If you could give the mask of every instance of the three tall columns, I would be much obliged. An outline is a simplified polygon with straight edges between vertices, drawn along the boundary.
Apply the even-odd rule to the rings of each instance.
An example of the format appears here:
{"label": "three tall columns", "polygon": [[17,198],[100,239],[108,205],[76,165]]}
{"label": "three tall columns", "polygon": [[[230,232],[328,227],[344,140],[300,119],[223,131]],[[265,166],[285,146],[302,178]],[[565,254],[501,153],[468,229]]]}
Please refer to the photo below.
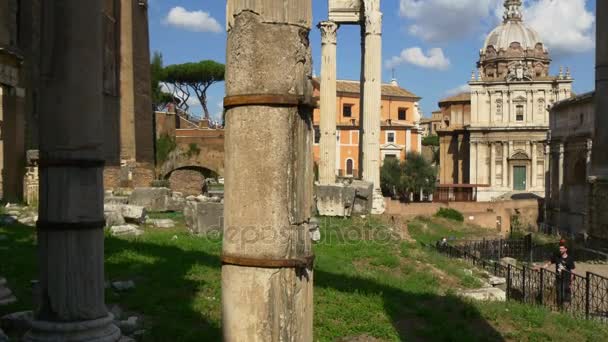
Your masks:
{"label": "three tall columns", "polygon": [[361,133],[362,154],[363,158],[361,166],[363,180],[373,183],[374,188],[372,214],[382,214],[385,210],[383,198],[380,187],[380,151],[381,111],[382,57],[382,17],[379,0],[364,0],[365,22],[364,93],[364,115],[361,119],[362,128]]}
{"label": "three tall columns", "polygon": [[229,0],[227,4],[227,18],[228,28],[226,74],[226,96],[224,103],[226,110],[225,172],[225,219],[222,255],[222,308],[224,341],[312,341],[313,303],[312,243],[309,234],[313,203],[312,138],[312,57],[308,38],[312,19],[312,0],[257,1],[243,0]]}
{"label": "three tall columns", "polygon": [[118,341],[121,332],[112,322],[113,318],[107,311],[104,301],[104,266],[103,163],[102,58],[102,0],[89,0],[84,7],[82,0],[55,0],[43,2],[43,50],[47,56],[42,69],[40,127],[44,128],[40,137],[40,188],[38,234],[39,272],[41,291],[40,305],[25,341]]}
{"label": "three tall columns", "polygon": [[336,132],[337,84],[337,67],[336,63],[337,47],[337,36],[338,24],[331,21],[322,21],[318,26],[321,32],[322,41],[322,45],[320,93],[320,150],[319,173],[319,185],[333,185],[336,181],[336,158],[337,136]]}

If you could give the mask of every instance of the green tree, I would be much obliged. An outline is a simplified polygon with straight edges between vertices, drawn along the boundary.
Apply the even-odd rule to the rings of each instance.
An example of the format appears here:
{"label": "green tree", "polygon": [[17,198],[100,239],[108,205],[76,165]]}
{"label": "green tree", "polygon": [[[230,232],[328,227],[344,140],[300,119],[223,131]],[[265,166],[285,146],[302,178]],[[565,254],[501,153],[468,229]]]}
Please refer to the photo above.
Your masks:
{"label": "green tree", "polygon": [[381,187],[384,194],[390,196],[397,196],[403,199],[409,198],[410,193],[419,194],[421,191],[428,194],[434,191],[436,183],[436,169],[418,153],[411,152],[406,155],[406,160],[401,162],[395,159],[386,159],[381,169]]}
{"label": "green tree", "polygon": [[175,101],[174,97],[170,94],[163,91],[162,90],[161,82],[164,77],[163,58],[160,52],[156,51],[153,55],[151,62],[151,85],[152,89],[151,93],[153,106],[155,110],[161,110],[168,104]]}
{"label": "green tree", "polygon": [[162,81],[172,85],[173,95],[181,100],[179,107],[185,110],[189,108],[187,101],[193,93],[198,99],[201,104],[206,119],[210,119],[210,114],[207,105],[207,91],[210,86],[224,80],[225,67],[223,64],[208,60],[204,60],[199,62],[171,65],[164,68],[164,73]]}
{"label": "green tree", "polygon": [[422,139],[422,145],[429,148],[432,152],[433,158],[432,157],[433,164],[438,165],[440,162],[440,141],[439,136],[435,135],[430,135]]}

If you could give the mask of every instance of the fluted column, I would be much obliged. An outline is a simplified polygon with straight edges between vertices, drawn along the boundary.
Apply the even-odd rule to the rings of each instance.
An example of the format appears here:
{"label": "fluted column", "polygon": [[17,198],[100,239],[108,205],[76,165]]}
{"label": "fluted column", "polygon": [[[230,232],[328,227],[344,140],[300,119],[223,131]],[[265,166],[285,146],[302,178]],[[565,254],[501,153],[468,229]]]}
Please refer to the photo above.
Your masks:
{"label": "fluted column", "polygon": [[537,169],[538,165],[537,160],[537,143],[533,140],[531,150],[532,155],[531,160],[532,160],[531,171],[531,186],[533,190],[536,187],[537,183]]}
{"label": "fluted column", "polygon": [[321,72],[320,79],[320,130],[321,134],[320,143],[319,182],[322,185],[334,184],[336,180],[336,149],[337,145],[336,124],[336,108],[337,98],[336,85],[337,81],[336,74],[337,35],[338,25],[331,21],[322,21],[318,26],[321,32],[322,42]]}
{"label": "fluted column", "polygon": [[25,341],[117,341],[121,332],[112,322],[113,318],[105,306],[103,188],[103,145],[102,54],[102,28],[101,17],[103,0],[89,0],[84,6],[82,0],[55,0],[43,2],[43,34],[42,49],[46,57],[42,67],[43,83],[40,102],[40,194],[38,230],[37,235],[41,304],[26,336]]}
{"label": "fluted column", "polygon": [[504,188],[508,187],[508,177],[509,173],[508,164],[508,155],[509,151],[508,150],[508,146],[506,142],[503,142],[502,146],[503,150],[502,161],[502,169],[503,167],[502,174],[502,185]]}
{"label": "fluted column", "polygon": [[381,118],[382,38],[382,14],[380,11],[380,0],[364,0],[365,10],[365,47],[364,94],[364,108],[363,131],[362,141],[363,147],[363,159],[362,163],[364,180],[373,183],[374,191],[374,198],[373,202],[372,213],[376,214],[380,214],[384,212],[384,200],[381,193],[380,186],[380,134],[381,128],[380,124]]}

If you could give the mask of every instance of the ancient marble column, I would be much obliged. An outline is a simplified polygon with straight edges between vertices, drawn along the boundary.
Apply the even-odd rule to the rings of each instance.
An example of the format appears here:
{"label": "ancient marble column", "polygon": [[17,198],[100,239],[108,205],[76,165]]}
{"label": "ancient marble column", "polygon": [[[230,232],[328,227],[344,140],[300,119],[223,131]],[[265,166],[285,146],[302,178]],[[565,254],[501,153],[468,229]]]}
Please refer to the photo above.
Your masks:
{"label": "ancient marble column", "polygon": [[114,317],[107,312],[104,300],[104,228],[102,175],[103,164],[102,54],[102,0],[89,0],[84,6],[82,0],[55,0],[43,2],[43,34],[42,49],[45,53],[42,71],[40,118],[40,186],[39,219],[37,223],[38,263],[41,301],[24,341],[118,341],[121,332],[112,322]]}
{"label": "ancient marble column", "polygon": [[596,25],[596,73],[595,106],[595,129],[593,149],[593,159],[592,163],[595,176],[608,182],[608,153],[606,153],[606,146],[608,146],[608,96],[608,60],[608,17],[608,1],[596,1],[597,24]]}
{"label": "ancient marble column", "polygon": [[222,254],[222,318],[223,340],[227,342],[240,341],[262,342],[269,341],[312,341],[313,282],[311,241],[309,235],[311,214],[313,205],[312,138],[312,66],[311,49],[308,38],[312,19],[312,4],[310,0],[259,1],[241,0],[228,0],[227,5],[227,24],[226,97],[223,102],[226,109],[225,169],[225,219]]}
{"label": "ancient marble column", "polygon": [[336,133],[337,79],[336,73],[337,35],[338,25],[331,21],[322,21],[318,26],[321,32],[322,40],[321,72],[320,79],[320,151],[319,174],[319,182],[322,186],[336,183],[336,165],[337,137]]}
{"label": "ancient marble column", "polygon": [[380,188],[380,144],[381,122],[381,100],[382,66],[382,17],[379,0],[364,0],[365,14],[365,55],[364,86],[364,108],[363,135],[361,141],[363,145],[363,159],[362,163],[363,173],[363,180],[373,183],[374,190],[372,214],[382,214],[385,210],[383,197]]}
{"label": "ancient marble column", "polygon": [[561,192],[564,180],[564,170],[565,172],[564,165],[564,152],[565,154],[564,144],[560,142],[559,144],[559,148],[558,171],[558,181],[560,194],[562,193]]}
{"label": "ancient marble column", "polygon": [[490,143],[489,145],[490,153],[490,181],[488,182],[493,188],[496,182],[496,161],[495,163],[496,157],[496,147],[494,143]]}

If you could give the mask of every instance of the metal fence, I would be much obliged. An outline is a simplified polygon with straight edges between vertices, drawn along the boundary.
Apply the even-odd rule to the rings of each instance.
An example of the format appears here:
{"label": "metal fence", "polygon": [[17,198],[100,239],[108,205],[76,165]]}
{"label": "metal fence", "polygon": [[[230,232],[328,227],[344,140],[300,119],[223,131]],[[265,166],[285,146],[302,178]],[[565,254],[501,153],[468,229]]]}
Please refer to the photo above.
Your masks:
{"label": "metal fence", "polygon": [[[589,272],[584,276],[566,272],[560,275],[553,271],[544,269],[537,270],[527,266],[505,265],[486,256],[499,256],[506,257],[512,252],[516,254],[521,246],[517,247],[521,242],[503,243],[508,240],[491,240],[480,243],[469,241],[457,246],[448,245],[435,247],[439,252],[453,258],[458,258],[499,277],[506,278],[506,295],[508,300],[514,300],[529,304],[545,306],[552,310],[566,312],[578,317],[589,319],[596,319],[608,323],[608,278]],[[481,247],[477,250],[473,247]],[[501,247],[497,247],[500,243]]]}

